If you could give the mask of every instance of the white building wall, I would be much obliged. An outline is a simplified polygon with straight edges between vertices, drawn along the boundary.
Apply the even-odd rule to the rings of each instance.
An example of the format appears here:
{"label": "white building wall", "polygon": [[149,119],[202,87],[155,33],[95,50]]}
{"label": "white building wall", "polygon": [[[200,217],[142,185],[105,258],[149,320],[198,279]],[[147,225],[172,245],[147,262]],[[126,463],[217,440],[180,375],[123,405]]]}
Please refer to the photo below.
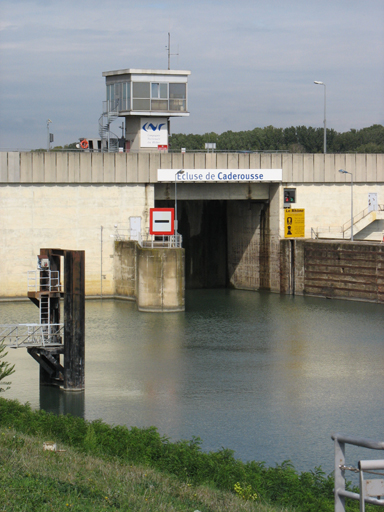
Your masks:
{"label": "white building wall", "polygon": [[[282,168],[283,181],[276,191],[273,184],[270,191],[271,211],[270,226],[273,231],[273,240],[284,237],[284,214],[282,188],[295,187],[297,191],[296,207],[305,209],[306,225],[305,236],[311,237],[311,228],[328,227],[339,227],[350,219],[350,175],[338,173],[339,168],[353,173],[354,216],[368,206],[368,193],[377,193],[379,206],[384,204],[384,154],[309,154],[163,153],[123,153],[119,154],[64,152],[60,153],[0,152],[0,296],[26,296],[26,272],[36,268],[36,257],[41,247],[86,250],[86,294],[100,294],[100,269],[101,263],[100,232],[103,225],[103,274],[107,275],[103,283],[103,294],[113,294],[113,240],[110,236],[113,232],[115,224],[128,226],[130,216],[141,216],[143,229],[148,228],[149,208],[154,207],[154,193],[158,168],[191,169],[209,169],[222,168],[235,169]],[[381,220],[378,225],[367,231],[367,238],[373,239],[375,230],[381,227]]]}
{"label": "white building wall", "polygon": [[102,272],[106,276],[102,285],[103,294],[113,294],[113,267],[114,241],[112,237],[115,224],[128,227],[130,216],[141,216],[143,229],[148,228],[149,210],[154,204],[154,186],[141,184],[121,185],[94,185],[90,184],[78,185],[54,185],[33,184],[29,185],[0,185],[0,297],[25,297],[27,292],[27,270],[36,270],[36,258],[41,248],[57,248],[73,250],[85,250],[86,264],[86,295],[100,295],[101,285],[101,226],[103,226]]}
{"label": "white building wall", "polygon": [[[351,189],[350,182],[342,183],[304,183],[290,182],[283,183],[283,187],[296,188],[296,202],[291,208],[305,208],[305,234],[306,238],[311,238],[311,227],[315,230],[323,232],[330,228],[330,232],[335,234],[342,225],[349,222],[351,218]],[[355,216],[368,208],[368,193],[377,193],[378,204],[384,208],[384,183],[374,183],[376,182],[364,183],[353,183],[353,215]],[[282,239],[284,236],[284,213],[283,200],[281,197],[280,218],[279,232]],[[381,240],[380,234],[377,239]]]}

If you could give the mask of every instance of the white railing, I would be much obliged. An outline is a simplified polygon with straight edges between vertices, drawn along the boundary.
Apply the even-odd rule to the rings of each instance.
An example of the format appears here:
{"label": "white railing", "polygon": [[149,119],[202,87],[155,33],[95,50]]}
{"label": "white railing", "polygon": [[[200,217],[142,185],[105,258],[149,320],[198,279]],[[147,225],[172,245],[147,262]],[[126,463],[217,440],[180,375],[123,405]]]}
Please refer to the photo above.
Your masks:
{"label": "white railing", "polygon": [[11,348],[28,347],[36,347],[57,346],[62,344],[62,340],[64,333],[64,324],[19,324],[15,325],[0,325],[0,343],[3,343]]}
{"label": "white railing", "polygon": [[114,235],[111,235],[115,241],[137,241],[140,246],[147,248],[182,248],[182,235],[178,234],[172,235],[153,235],[148,232],[138,232],[134,230],[121,228],[115,228],[115,232]]}
{"label": "white railing", "polygon": [[[384,450],[384,442],[378,442],[373,440],[361,438],[355,438],[338,433],[331,436],[334,441],[335,469],[334,473],[335,483],[334,493],[335,501],[335,512],[345,512],[345,498],[360,500],[360,512],[365,512],[365,503],[368,503],[384,507],[384,499],[379,499],[384,496],[384,479],[377,479],[364,480],[364,472],[377,476],[379,475],[383,476],[384,466],[384,460],[360,460],[357,468],[345,464],[345,445],[348,444],[375,450]],[[346,490],[345,471],[352,471],[359,474],[360,494]]]}
{"label": "white railing", "polygon": [[[341,226],[311,228],[311,238],[320,238],[324,237],[327,238],[327,234],[332,235],[330,234],[336,235],[335,238],[345,238],[346,233],[351,229],[351,219],[350,219]],[[384,211],[384,204],[379,204],[381,205],[377,205],[377,209],[373,211],[372,207],[368,207],[354,216],[353,219],[353,224],[354,226],[361,220],[368,216],[371,212],[376,211]]]}
{"label": "white railing", "polygon": [[27,272],[28,286],[28,291],[61,291],[60,276],[59,271],[49,271],[51,270],[43,271],[36,270]]}
{"label": "white railing", "polygon": [[[384,209],[384,205],[380,204],[381,205],[377,205],[377,209],[373,211],[372,207],[368,207],[354,216],[353,219],[353,225],[354,225],[361,220],[374,211],[383,211]],[[351,220],[348,220],[347,222],[343,224],[342,229],[343,233],[344,232],[351,228]]]}

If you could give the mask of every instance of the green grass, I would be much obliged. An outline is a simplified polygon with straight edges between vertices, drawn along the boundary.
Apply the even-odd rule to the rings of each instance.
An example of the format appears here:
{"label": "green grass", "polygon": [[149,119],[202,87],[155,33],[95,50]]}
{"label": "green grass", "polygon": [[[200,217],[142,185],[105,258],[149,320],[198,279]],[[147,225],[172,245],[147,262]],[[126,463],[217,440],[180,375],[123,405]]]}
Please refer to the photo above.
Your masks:
{"label": "green grass", "polygon": [[[0,398],[0,484],[8,504],[3,509],[0,495],[0,511],[60,510],[67,506],[73,510],[149,510],[217,511],[232,510],[276,511],[291,510],[298,512],[334,512],[333,475],[325,475],[320,468],[298,474],[289,461],[274,467],[265,467],[264,463],[252,461],[246,463],[234,458],[233,452],[228,449],[206,453],[201,450],[201,441],[197,438],[187,441],[170,442],[165,436],[161,436],[154,427],[143,429],[108,425],[99,420],[91,422],[69,415],[56,416],[42,411],[34,411],[26,404]],[[50,440],[62,445],[66,451],[58,453],[42,452],[42,442]],[[347,512],[359,511],[359,502],[347,500]],[[18,500],[20,494],[24,496],[28,507]],[[367,512],[374,508],[366,506]]]}
{"label": "green grass", "polygon": [[124,463],[115,458],[106,459],[83,454],[72,448],[62,445],[63,452],[51,452],[43,450],[43,438],[35,437],[19,434],[12,428],[1,428],[0,433],[0,511],[18,512],[53,511],[58,512],[71,510],[77,512],[120,511],[147,511],[160,512],[187,511],[216,512],[227,511],[282,512],[283,509],[243,500],[230,492],[217,490],[204,486],[197,486],[183,482],[176,477],[143,466]]}

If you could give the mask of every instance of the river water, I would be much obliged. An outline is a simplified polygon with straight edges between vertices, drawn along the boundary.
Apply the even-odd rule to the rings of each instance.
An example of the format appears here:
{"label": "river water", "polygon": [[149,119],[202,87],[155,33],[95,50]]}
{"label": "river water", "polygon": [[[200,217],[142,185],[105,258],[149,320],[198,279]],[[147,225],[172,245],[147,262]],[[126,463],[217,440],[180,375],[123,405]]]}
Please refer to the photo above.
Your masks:
{"label": "river water", "polygon": [[[382,305],[223,289],[219,290],[188,290],[186,296],[186,312],[169,314],[140,313],[132,301],[86,301],[86,388],[84,393],[68,393],[52,388],[39,388],[39,365],[22,349],[9,349],[7,360],[16,365],[16,372],[12,377],[12,388],[2,396],[58,413],[73,413],[90,420],[100,418],[107,423],[141,427],[156,426],[160,433],[174,440],[201,437],[203,450],[233,449],[237,458],[262,461],[271,466],[289,459],[299,471],[310,470],[320,465],[327,474],[333,469],[333,444],[330,436],[334,431],[384,441],[384,322]],[[37,322],[38,309],[31,303],[0,303],[0,324]],[[358,458],[382,458],[382,454],[347,447],[347,462],[356,464]]]}

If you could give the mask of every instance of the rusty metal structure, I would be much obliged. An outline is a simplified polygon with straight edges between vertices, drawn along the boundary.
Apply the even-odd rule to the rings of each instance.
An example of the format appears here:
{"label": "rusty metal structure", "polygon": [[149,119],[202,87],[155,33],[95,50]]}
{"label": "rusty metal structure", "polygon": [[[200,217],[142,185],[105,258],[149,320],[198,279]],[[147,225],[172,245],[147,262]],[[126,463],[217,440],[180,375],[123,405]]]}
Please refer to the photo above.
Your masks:
{"label": "rusty metal structure", "polygon": [[[0,327],[0,341],[4,340],[10,347],[15,348],[26,347],[29,354],[40,364],[40,385],[60,386],[69,391],[82,391],[85,386],[84,372],[85,366],[85,252],[57,249],[40,249],[37,271],[28,272],[28,298],[39,308],[40,320],[38,324],[24,324]],[[60,318],[61,312],[60,301],[64,298],[64,324]],[[64,284],[61,283],[61,278],[64,274]]]}

